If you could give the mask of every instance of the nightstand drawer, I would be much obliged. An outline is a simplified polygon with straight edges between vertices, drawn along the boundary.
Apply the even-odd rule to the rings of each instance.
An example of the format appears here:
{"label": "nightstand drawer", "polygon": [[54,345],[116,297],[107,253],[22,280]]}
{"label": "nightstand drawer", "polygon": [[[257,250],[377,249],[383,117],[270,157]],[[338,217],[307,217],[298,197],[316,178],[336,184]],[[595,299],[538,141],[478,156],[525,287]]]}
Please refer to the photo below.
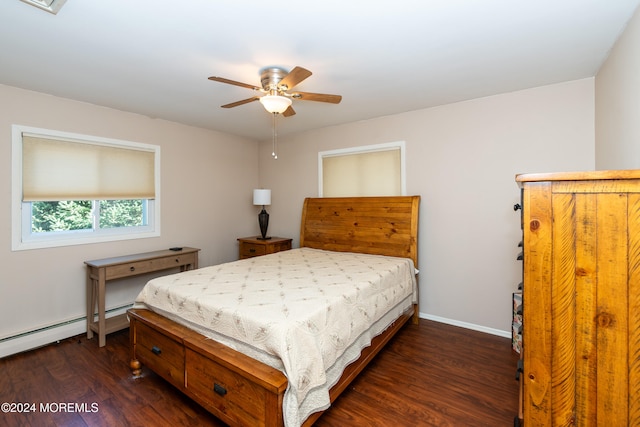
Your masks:
{"label": "nightstand drawer", "polygon": [[283,239],[280,241],[276,241],[274,242],[270,245],[266,246],[266,254],[279,252],[289,250],[291,249],[291,239]]}
{"label": "nightstand drawer", "polygon": [[240,245],[240,258],[243,259],[257,256],[266,255],[266,245],[247,243],[246,242]]}
{"label": "nightstand drawer", "polygon": [[239,258],[243,259],[270,254],[292,249],[292,239],[288,238],[273,237],[266,239],[260,239],[256,237],[238,238],[239,246]]}

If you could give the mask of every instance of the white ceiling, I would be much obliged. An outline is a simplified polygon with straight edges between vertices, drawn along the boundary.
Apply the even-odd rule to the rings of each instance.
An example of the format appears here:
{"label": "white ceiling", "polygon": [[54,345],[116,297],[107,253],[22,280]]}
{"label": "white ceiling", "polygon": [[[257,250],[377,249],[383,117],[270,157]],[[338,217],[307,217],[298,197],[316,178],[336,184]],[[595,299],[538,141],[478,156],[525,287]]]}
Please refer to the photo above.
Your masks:
{"label": "white ceiling", "polygon": [[207,80],[212,74],[260,87],[259,68],[274,64],[290,69],[297,65],[311,70],[314,74],[297,86],[296,90],[343,95],[343,101],[337,105],[306,101],[293,101],[297,115],[279,120],[279,135],[361,120],[522,89],[594,76],[635,10],[640,0],[386,0],[266,1],[251,0],[68,0],[57,16],[17,0],[0,1],[0,84],[4,84],[256,139],[271,138],[271,117],[257,101],[228,110],[219,106],[255,95],[252,90]]}

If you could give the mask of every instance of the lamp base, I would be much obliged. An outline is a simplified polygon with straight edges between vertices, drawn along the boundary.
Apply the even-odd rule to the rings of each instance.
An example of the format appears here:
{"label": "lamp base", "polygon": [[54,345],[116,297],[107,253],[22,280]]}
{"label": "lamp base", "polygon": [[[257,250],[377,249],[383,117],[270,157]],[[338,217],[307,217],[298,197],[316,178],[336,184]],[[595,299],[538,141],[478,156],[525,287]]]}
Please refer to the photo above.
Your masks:
{"label": "lamp base", "polygon": [[258,216],[260,229],[262,238],[259,237],[260,240],[266,240],[270,238],[267,236],[267,232],[269,220],[269,215],[263,207],[261,211]]}
{"label": "lamp base", "polygon": [[269,240],[273,237],[269,236],[265,237],[259,236],[257,236],[256,239],[259,240]]}

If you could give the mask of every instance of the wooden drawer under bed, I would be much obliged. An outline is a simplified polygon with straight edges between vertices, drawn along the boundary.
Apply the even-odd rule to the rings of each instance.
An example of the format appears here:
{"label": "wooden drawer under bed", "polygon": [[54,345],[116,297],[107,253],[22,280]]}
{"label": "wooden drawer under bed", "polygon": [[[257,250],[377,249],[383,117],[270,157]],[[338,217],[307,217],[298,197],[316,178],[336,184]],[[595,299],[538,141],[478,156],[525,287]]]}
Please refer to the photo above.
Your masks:
{"label": "wooden drawer under bed", "polygon": [[[207,409],[229,424],[236,425],[265,426],[264,420],[271,419],[266,425],[279,425],[279,413],[268,414],[271,408],[279,408],[282,404],[277,395],[271,395],[263,388],[253,382],[207,357],[196,350],[186,349],[186,386],[190,393]],[[270,404],[269,399],[274,399]]]}
{"label": "wooden drawer under bed", "polygon": [[183,343],[170,338],[143,323],[137,324],[137,337],[136,354],[138,359],[159,375],[173,384],[185,384],[185,352]]}
{"label": "wooden drawer under bed", "polygon": [[128,313],[131,323],[130,335],[132,350],[131,368],[136,376],[140,374],[141,364],[146,365],[216,416],[230,425],[275,426],[283,426],[282,409],[283,396],[287,386],[287,380],[282,372],[247,356],[148,310],[140,309],[130,309]]}

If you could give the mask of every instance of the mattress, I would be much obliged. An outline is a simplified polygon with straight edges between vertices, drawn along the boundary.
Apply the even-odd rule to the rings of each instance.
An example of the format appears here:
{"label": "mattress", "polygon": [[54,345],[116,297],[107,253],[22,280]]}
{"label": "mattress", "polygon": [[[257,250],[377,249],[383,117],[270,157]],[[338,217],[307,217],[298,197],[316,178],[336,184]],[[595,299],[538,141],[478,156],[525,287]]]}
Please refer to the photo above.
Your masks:
{"label": "mattress", "polygon": [[329,407],[329,391],[347,365],[358,358],[361,350],[370,344],[371,339],[382,332],[415,302],[417,295],[414,265],[410,259],[373,255],[300,248],[156,278],[148,282],[136,299],[135,307],[155,311],[206,336],[284,372],[288,380],[283,406],[285,426],[298,426],[312,413]]}

